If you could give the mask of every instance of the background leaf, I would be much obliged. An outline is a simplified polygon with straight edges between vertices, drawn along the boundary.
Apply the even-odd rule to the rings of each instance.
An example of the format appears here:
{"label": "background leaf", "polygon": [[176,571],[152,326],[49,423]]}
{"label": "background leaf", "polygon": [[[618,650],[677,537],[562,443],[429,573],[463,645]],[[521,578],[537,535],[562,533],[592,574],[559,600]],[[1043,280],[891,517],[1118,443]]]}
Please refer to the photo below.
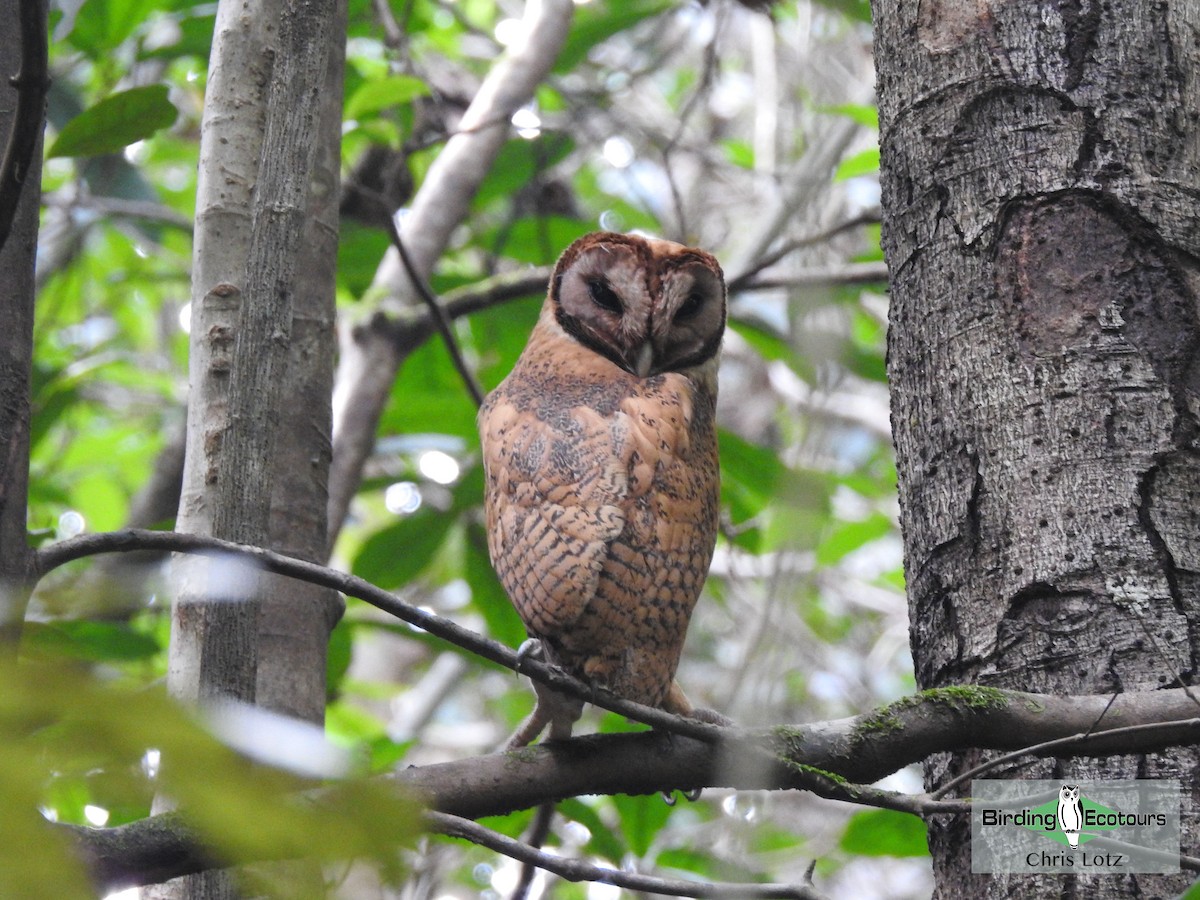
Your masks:
{"label": "background leaf", "polygon": [[111,95],[67,123],[48,152],[47,157],[94,156],[116,152],[171,125],[177,117],[177,110],[168,98],[167,85],[158,84],[134,88]]}

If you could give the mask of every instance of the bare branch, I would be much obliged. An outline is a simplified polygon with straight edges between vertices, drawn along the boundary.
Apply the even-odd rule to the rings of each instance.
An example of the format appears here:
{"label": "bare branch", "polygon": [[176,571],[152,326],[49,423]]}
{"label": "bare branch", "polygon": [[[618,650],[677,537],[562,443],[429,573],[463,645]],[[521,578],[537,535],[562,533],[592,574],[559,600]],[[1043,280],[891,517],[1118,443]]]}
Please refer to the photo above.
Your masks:
{"label": "bare branch", "polygon": [[839,235],[856,228],[880,222],[880,212],[876,210],[836,224],[820,232],[787,241],[777,249],[765,254],[753,262],[743,271],[729,280],[727,287],[730,294],[742,290],[762,271],[777,263],[789,254],[801,249],[828,242]]}
{"label": "bare branch", "polygon": [[[494,64],[462,119],[459,132],[452,137],[430,167],[404,221],[402,233],[416,271],[428,278],[455,228],[465,219],[474,196],[508,137],[511,114],[527,101],[558,56],[570,27],[575,5],[568,0],[548,0],[539,4],[527,4],[524,39],[513,46]],[[391,341],[379,340],[376,330],[351,331],[343,343],[334,397],[335,439],[329,489],[330,544],[336,536],[360,481],[362,469],[371,451],[380,416],[403,358]],[[375,283],[387,289],[390,304],[408,299],[398,253],[388,255],[377,273]],[[382,309],[376,315],[387,318]]]}
{"label": "bare branch", "polygon": [[[993,769],[1025,756],[1037,757],[1049,755],[1050,751],[1078,744],[1097,732],[1094,727],[1085,731],[1063,737],[1029,745],[1013,752],[993,758],[970,769],[947,782],[930,795],[935,800],[946,796],[959,786]],[[1106,729],[1103,733],[1109,740],[1123,735],[1139,735],[1163,729],[1173,729],[1181,725],[1193,727],[1200,731],[1200,717],[1189,720],[1166,722],[1156,722]],[[1182,688],[1185,695],[1190,696],[1190,688]]]}
{"label": "bare branch", "polygon": [[537,680],[564,694],[578,698],[656,728],[708,742],[716,742],[723,731],[720,727],[638,704],[587,685],[559,669],[529,658],[519,662],[515,651],[446,619],[406,603],[396,596],[356,576],[268,550],[197,534],[131,529],[123,531],[83,535],[41,548],[35,557],[34,570],[38,578],[68,562],[96,554],[148,550],[215,556],[235,555],[249,559],[266,571],[330,588],[362,600],[461,649]]}
{"label": "bare branch", "polygon": [[468,819],[443,813],[429,812],[425,817],[432,830],[447,836],[461,838],[527,864],[531,864],[573,882],[589,881],[609,884],[630,890],[679,897],[706,898],[796,898],[800,900],[823,900],[823,896],[809,885],[696,882],[661,878],[595,865],[585,861],[547,854],[527,844],[485,828]]}
{"label": "bare branch", "polygon": [[741,283],[738,288],[743,292],[750,291],[787,288],[807,288],[833,286],[849,284],[867,284],[887,281],[888,273],[886,265],[882,262],[870,262],[866,263],[850,263],[840,267],[823,270],[814,269],[778,277],[755,277]]}
{"label": "bare branch", "polygon": [[453,364],[463,380],[477,408],[483,405],[484,395],[476,379],[464,360],[451,326],[447,313],[422,274],[418,271],[396,225],[394,215],[389,215],[385,218],[387,230],[392,244],[397,251],[413,288],[423,301],[435,326],[442,338]]}
{"label": "bare branch", "polygon": [[[1182,717],[1195,711],[1187,692],[1178,689],[1124,694],[1113,703],[1113,714],[1142,725],[1158,719],[1158,728],[1117,728],[1079,741],[1075,734],[1086,731],[1109,701],[1107,696],[1050,697],[1006,691],[967,688],[924,692],[863,717],[750,731],[726,729],[719,746],[657,732],[590,735],[524,748],[520,751],[402,769],[378,779],[380,791],[392,785],[425,799],[432,810],[470,819],[504,814],[567,796],[586,794],[641,794],[712,787],[752,790],[804,789],[840,799],[928,816],[967,811],[968,803],[904,795],[846,784],[842,777],[871,782],[931,753],[969,748],[1010,749],[1032,737],[1070,736],[1074,744],[1054,747],[1055,756],[1147,752],[1200,739],[1200,720]],[[124,878],[163,879],[199,871],[212,863],[181,819],[156,816],[111,830],[70,828],[84,859],[94,861],[96,874],[125,873]]]}

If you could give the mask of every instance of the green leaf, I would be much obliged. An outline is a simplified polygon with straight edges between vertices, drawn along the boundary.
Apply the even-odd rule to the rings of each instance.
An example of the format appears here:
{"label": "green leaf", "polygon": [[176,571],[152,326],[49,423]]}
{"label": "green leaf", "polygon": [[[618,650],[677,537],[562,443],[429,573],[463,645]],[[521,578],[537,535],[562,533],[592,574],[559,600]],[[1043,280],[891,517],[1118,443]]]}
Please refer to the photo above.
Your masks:
{"label": "green leaf", "polygon": [[112,95],[67,122],[48,153],[48,157],[86,157],[113,153],[172,124],[177,116],[177,110],[168,97],[167,85],[157,84],[127,90]]}
{"label": "green leaf", "polygon": [[842,104],[821,108],[826,112],[847,117],[864,126],[878,130],[878,110],[876,106],[868,104]]}
{"label": "green leaf", "polygon": [[558,74],[569,72],[579,65],[594,46],[614,35],[633,26],[646,19],[660,14],[672,8],[675,4],[670,0],[611,0],[605,3],[597,3],[577,8],[571,31],[552,71]]}
{"label": "green leaf", "polygon": [[514,260],[535,265],[548,265],[553,263],[568,245],[594,229],[590,223],[562,216],[547,216],[532,218],[524,218],[493,232],[487,243],[495,246],[497,251]]}
{"label": "green leaf", "polygon": [[851,156],[843,160],[836,169],[834,176],[834,181],[841,181],[878,172],[880,164],[880,151],[878,147],[872,147]]}
{"label": "green leaf", "polygon": [[858,813],[850,819],[840,842],[841,848],[850,853],[867,856],[920,857],[929,856],[925,824],[919,817],[891,810],[880,809]]}
{"label": "green leaf", "polygon": [[413,581],[429,565],[453,524],[454,516],[424,506],[415,513],[405,517],[377,531],[366,540],[353,562],[352,569],[353,573],[386,590],[392,590]]}
{"label": "green leaf", "polygon": [[417,98],[430,94],[428,86],[419,77],[403,75],[394,75],[378,80],[370,80],[361,84],[347,100],[344,114],[346,119],[356,119],[406,104]]}
{"label": "green leaf", "polygon": [[748,141],[732,139],[721,141],[720,145],[728,160],[738,167],[746,169],[753,169],[755,156],[753,147]]}
{"label": "green leaf", "polygon": [[[179,801],[182,813],[218,858],[231,861],[285,858],[313,858],[329,861],[362,857],[372,859],[389,880],[399,877],[397,848],[410,842],[419,828],[417,807],[410,799],[370,781],[350,779],[327,785],[317,797],[301,792],[312,783],[292,774],[247,760],[218,741],[196,724],[160,690],[130,690],[114,682],[91,677],[60,660],[50,664],[28,663],[6,668],[0,681],[0,794],[5,800],[5,814],[0,817],[0,897],[81,897],[79,863],[36,810],[50,801],[43,786],[62,773],[86,774],[102,795],[112,791],[90,776],[93,770],[127,768],[130,760],[140,760],[150,747],[161,751],[160,788]],[[77,805],[83,795],[66,783],[66,805]]]}
{"label": "green leaf", "polygon": [[515,139],[508,141],[501,149],[487,176],[478,190],[473,202],[474,209],[481,209],[498,198],[511,198],[539,172],[547,169],[564,158],[574,147],[574,141],[563,133],[549,132],[533,140]]}
{"label": "green leaf", "polygon": [[816,373],[810,360],[799,354],[789,341],[774,329],[760,322],[749,319],[731,319],[728,326],[736,332],[767,361],[782,361],[803,379],[811,383],[816,380]]}
{"label": "green leaf", "polygon": [[817,547],[816,558],[818,565],[827,566],[832,565],[859,548],[892,532],[893,524],[887,516],[877,513],[861,521],[843,523]]}
{"label": "green leaf", "polygon": [[342,218],[337,250],[337,278],[339,287],[358,298],[370,288],[385,252],[390,245],[390,241],[383,229],[367,227],[347,218]]}
{"label": "green leaf", "polygon": [[328,644],[326,660],[326,693],[328,698],[334,698],[340,693],[341,687],[351,661],[353,642],[353,625],[344,615],[331,632]]}
{"label": "green leaf", "polygon": [[77,14],[69,39],[72,44],[99,57],[121,44],[141,25],[148,19],[150,13],[160,4],[160,0],[88,0]]}
{"label": "green leaf", "polygon": [[134,630],[126,624],[83,620],[48,623],[27,622],[23,637],[23,651],[43,657],[54,655],[95,662],[143,660],[155,656],[161,649],[157,641],[149,635]]}
{"label": "green leaf", "polygon": [[869,0],[817,0],[820,5],[841,13],[851,19],[867,23],[871,23],[871,12]]}
{"label": "green leaf", "polygon": [[671,813],[671,809],[659,794],[638,796],[616,795],[612,799],[620,815],[621,830],[628,842],[630,851],[638,857],[644,857]]}
{"label": "green leaf", "polygon": [[483,616],[487,625],[487,633],[494,639],[511,647],[518,647],[526,636],[525,627],[512,605],[491,564],[486,545],[486,532],[481,522],[470,522],[467,528],[465,547],[465,577],[471,592],[473,605]]}
{"label": "green leaf", "polygon": [[577,798],[569,798],[559,803],[557,809],[563,817],[576,821],[588,829],[590,838],[586,846],[588,850],[620,867],[628,850],[628,845],[622,840],[619,832],[613,830],[602,820],[598,811],[591,805]]}

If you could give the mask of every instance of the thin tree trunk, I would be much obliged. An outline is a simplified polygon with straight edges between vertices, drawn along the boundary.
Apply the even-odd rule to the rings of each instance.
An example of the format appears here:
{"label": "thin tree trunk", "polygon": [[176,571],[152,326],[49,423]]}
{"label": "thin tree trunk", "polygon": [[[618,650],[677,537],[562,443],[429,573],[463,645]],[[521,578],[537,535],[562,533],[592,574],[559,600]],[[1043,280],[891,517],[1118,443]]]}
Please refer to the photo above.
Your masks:
{"label": "thin tree trunk", "polygon": [[[345,54],[346,0],[334,0],[325,77],[317,119],[316,150],[294,289],[290,356],[275,456],[276,469],[270,519],[270,545],[282,553],[323,564],[327,556],[327,512],[332,423],[331,400],[335,350],[335,290]],[[323,723],[326,703],[326,653],[329,635],[344,609],[338,592],[283,578],[266,579],[260,616],[256,698],[258,705],[319,724]]]}
{"label": "thin tree trunk", "polygon": [[[7,146],[6,159],[13,159],[0,188],[5,194],[3,205],[12,217],[0,253],[0,289],[4,326],[0,338],[0,563],[0,657],[15,654],[28,599],[31,556],[27,536],[27,514],[34,303],[34,267],[38,235],[45,85],[33,81],[45,78],[45,7],[34,0],[0,0],[0,72],[0,152]],[[29,35],[21,20],[31,21],[30,13],[36,17],[41,35]],[[41,72],[30,68],[40,52]],[[37,115],[22,115],[23,104]],[[41,41],[41,48],[26,44],[27,40]],[[21,83],[13,83],[20,73]]]}
{"label": "thin tree trunk", "polygon": [[[1050,693],[1119,692],[1193,682],[1197,664],[1200,593],[1200,428],[1200,321],[1198,315],[1200,224],[1200,55],[1197,5],[1137,0],[1029,3],[874,0],[886,253],[892,278],[889,364],[915,665],[920,687],[972,682]],[[1175,894],[1191,880],[1183,876],[972,876],[969,822],[957,818],[930,826],[939,897],[1062,896],[1125,897]],[[1194,852],[1198,753],[1045,762],[991,778],[1181,778],[1185,852]],[[980,760],[985,754],[938,756],[925,767],[930,788]]]}
{"label": "thin tree trunk", "polygon": [[[186,459],[178,528],[275,548],[317,560],[324,552],[333,337],[333,286],[345,0],[261,0],[219,4],[204,120],[194,255],[191,384]],[[324,707],[325,642],[339,610],[335,594],[262,577],[224,561],[213,564],[179,561],[167,684],[175,696],[202,702],[222,698],[254,702],[320,723]],[[213,871],[171,883],[154,896],[214,898],[234,896],[232,879]]]}

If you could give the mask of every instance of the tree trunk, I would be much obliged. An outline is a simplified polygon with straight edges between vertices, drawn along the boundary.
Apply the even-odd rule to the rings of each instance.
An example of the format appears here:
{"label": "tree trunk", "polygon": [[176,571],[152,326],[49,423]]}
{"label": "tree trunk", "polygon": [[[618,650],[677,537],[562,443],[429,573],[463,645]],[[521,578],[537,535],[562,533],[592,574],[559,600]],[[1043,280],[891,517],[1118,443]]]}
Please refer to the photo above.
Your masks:
{"label": "tree trunk", "polygon": [[[915,666],[921,688],[968,682],[1052,693],[1109,693],[1193,683],[1200,640],[1196,632],[1200,597],[1200,370],[1197,290],[1200,286],[1200,122],[1200,7],[1135,0],[1029,3],[874,0],[876,57],[879,81],[885,250],[892,278],[889,365]],[[938,896],[1149,896],[1178,892],[1191,880],[1182,876],[972,876],[969,822],[964,817],[930,825]],[[1194,854],[1198,752],[1048,762],[987,776],[1042,779],[1179,778],[1183,786],[1183,845]],[[982,759],[983,753],[937,757],[925,767],[930,789]]]}
{"label": "tree trunk", "polygon": [[28,599],[31,555],[27,535],[27,514],[34,303],[34,268],[38,237],[46,65],[45,6],[34,0],[3,0],[0,4],[0,58],[4,77],[0,84],[0,134],[6,163],[0,187],[8,227],[0,252],[0,290],[4,327],[0,340],[0,494],[0,657],[15,654]]}
{"label": "tree trunk", "polygon": [[[254,4],[220,3],[206,100],[194,254],[191,383],[186,459],[178,528],[272,548],[317,561],[324,556],[330,436],[334,290],[345,0],[263,0]],[[254,703],[320,723],[325,709],[325,643],[341,609],[335,593],[241,570],[229,561],[180,560],[176,566],[179,587],[173,614],[168,684],[174,696],[201,701],[224,697]],[[212,872],[171,883],[154,896],[210,898],[232,896],[234,887],[225,873]]]}

